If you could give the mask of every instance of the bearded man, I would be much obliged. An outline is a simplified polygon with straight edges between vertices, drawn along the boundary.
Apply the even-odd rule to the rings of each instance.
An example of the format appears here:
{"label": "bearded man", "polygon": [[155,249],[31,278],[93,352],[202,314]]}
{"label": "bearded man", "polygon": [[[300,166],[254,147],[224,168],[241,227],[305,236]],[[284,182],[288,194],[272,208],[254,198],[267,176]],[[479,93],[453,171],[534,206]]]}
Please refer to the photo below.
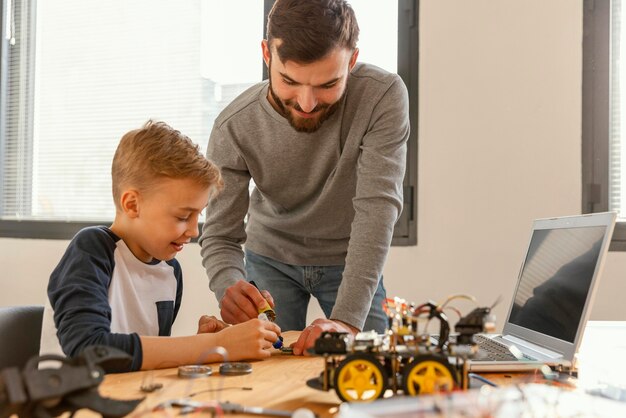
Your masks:
{"label": "bearded man", "polygon": [[[276,321],[282,330],[304,330],[293,347],[294,355],[305,353],[322,331],[344,331],[354,334],[361,330],[384,331],[387,321],[382,305],[385,299],[382,270],[391,242],[394,226],[402,210],[402,189],[409,132],[408,93],[400,77],[372,65],[357,62],[359,28],[352,8],[343,0],[277,0],[269,15],[266,40],[262,41],[263,58],[269,70],[269,79],[250,88],[235,99],[217,118],[210,137],[207,155],[222,171],[225,187],[219,198],[210,201],[200,242],[203,261],[212,289],[220,303],[222,319],[229,323],[239,323],[256,317],[268,302],[275,308]],[[317,299],[326,317],[316,319],[305,329],[308,305],[311,295]],[[250,195],[249,184],[252,179],[255,186]]]}

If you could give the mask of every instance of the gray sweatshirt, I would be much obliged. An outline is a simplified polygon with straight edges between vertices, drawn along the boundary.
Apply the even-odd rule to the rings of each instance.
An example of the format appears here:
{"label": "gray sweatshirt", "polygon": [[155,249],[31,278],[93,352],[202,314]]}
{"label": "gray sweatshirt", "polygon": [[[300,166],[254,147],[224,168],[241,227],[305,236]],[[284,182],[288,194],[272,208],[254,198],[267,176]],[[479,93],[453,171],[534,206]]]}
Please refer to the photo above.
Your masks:
{"label": "gray sweatshirt", "polygon": [[[216,120],[210,138],[207,155],[222,171],[225,184],[223,192],[208,204],[206,220],[200,240],[201,252],[212,290],[220,302],[226,289],[245,276],[242,244],[254,252],[288,264],[299,265],[345,265],[342,281],[331,317],[362,329],[390,246],[394,227],[402,208],[402,189],[406,157],[406,144],[409,134],[408,93],[400,77],[371,65],[358,63],[349,76],[346,95],[337,111],[313,133],[296,132],[267,100],[268,82],[264,81],[245,91],[223,110]],[[249,194],[249,183],[252,178],[256,187]]]}

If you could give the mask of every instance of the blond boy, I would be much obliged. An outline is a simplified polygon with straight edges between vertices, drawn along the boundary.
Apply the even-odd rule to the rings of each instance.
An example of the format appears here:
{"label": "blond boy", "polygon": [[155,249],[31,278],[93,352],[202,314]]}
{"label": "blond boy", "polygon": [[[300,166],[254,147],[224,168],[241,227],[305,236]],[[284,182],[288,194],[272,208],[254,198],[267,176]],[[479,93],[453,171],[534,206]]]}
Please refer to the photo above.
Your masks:
{"label": "blond boy", "polygon": [[198,218],[212,196],[222,188],[222,179],[218,168],[207,160],[189,138],[162,122],[148,121],[143,127],[125,134],[118,145],[112,164],[112,183],[116,214],[113,225],[85,228],[76,234],[50,278],[42,336],[41,353],[62,353],[73,358],[89,345],[107,345],[123,350],[133,357],[131,367],[125,371],[147,369],[222,360],[215,354],[207,354],[212,347],[223,346],[228,352],[229,360],[258,359],[269,356],[272,343],[277,340],[280,329],[273,323],[256,319],[234,326],[228,326],[212,317],[204,316],[199,320],[198,335],[170,338],[172,324],[180,307],[183,286],[181,268],[175,257],[191,239],[198,236]]}

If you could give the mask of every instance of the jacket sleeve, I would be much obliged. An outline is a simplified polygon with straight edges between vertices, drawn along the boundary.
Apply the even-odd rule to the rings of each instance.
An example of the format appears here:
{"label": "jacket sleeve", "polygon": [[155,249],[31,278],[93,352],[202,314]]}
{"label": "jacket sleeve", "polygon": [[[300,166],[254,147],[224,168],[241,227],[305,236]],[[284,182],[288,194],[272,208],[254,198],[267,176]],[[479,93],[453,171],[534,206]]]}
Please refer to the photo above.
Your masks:
{"label": "jacket sleeve", "polygon": [[407,142],[410,130],[408,92],[400,77],[396,76],[393,81],[373,109],[368,129],[362,141],[360,155],[358,160],[356,193],[353,202],[355,216],[351,225],[351,231],[343,277],[331,318],[341,320],[357,328],[362,329],[373,299],[391,243],[395,223],[399,217],[403,206],[403,195],[402,190],[406,162]]}
{"label": "jacket sleeve", "polygon": [[112,250],[102,243],[86,240],[78,236],[70,245],[59,264],[52,273],[48,287],[48,296],[54,312],[54,320],[60,345],[67,356],[72,357],[76,356],[89,345],[105,345],[120,349],[133,357],[132,363],[127,370],[115,370],[115,372],[132,371],[139,370],[142,363],[142,348],[138,334],[121,334],[111,333],[111,309],[108,299],[108,289],[113,269]]}
{"label": "jacket sleeve", "polygon": [[246,240],[244,220],[248,211],[249,201],[249,184],[251,176],[245,163],[229,134],[222,131],[221,127],[216,124],[213,129],[208,146],[207,157],[217,165],[221,170],[224,182],[224,188],[218,198],[210,200],[206,213],[206,219],[200,239],[202,261],[209,279],[209,286],[220,303],[226,289],[239,280],[245,278],[244,258],[242,246]]}

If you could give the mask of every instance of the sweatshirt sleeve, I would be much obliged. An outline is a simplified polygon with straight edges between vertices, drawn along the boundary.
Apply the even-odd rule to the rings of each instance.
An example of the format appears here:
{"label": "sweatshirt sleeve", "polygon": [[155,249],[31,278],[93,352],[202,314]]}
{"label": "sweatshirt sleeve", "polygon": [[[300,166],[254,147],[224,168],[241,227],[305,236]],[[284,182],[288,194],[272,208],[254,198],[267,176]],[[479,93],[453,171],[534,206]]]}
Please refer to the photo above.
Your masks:
{"label": "sweatshirt sleeve", "polygon": [[357,328],[362,329],[381,275],[391,242],[395,223],[399,217],[403,206],[403,195],[402,190],[405,171],[407,146],[410,128],[408,92],[400,77],[396,76],[374,108],[366,134],[362,140],[360,156],[358,160],[356,193],[353,202],[355,216],[351,225],[351,231],[343,277],[331,318],[341,320]]}
{"label": "sweatshirt sleeve", "polygon": [[74,357],[81,353],[89,345],[104,345],[117,348],[132,356],[132,363],[128,370],[115,370],[115,372],[134,371],[140,369],[142,362],[142,348],[138,334],[117,334],[111,332],[111,309],[108,299],[108,289],[114,265],[112,247],[106,243],[106,232],[100,230],[100,234],[89,234],[82,230],[74,239],[51,276],[48,287],[48,296],[54,312],[54,320],[60,345],[67,356]]}
{"label": "sweatshirt sleeve", "polygon": [[251,177],[245,162],[236,148],[228,133],[222,132],[221,128],[216,124],[213,129],[208,146],[207,157],[220,168],[224,182],[224,188],[217,199],[212,199],[207,208],[203,232],[199,240],[201,247],[202,261],[209,279],[209,287],[215,294],[220,305],[226,289],[237,281],[245,278],[244,257],[242,246],[246,240],[244,220],[248,211],[249,201],[249,183]]}

